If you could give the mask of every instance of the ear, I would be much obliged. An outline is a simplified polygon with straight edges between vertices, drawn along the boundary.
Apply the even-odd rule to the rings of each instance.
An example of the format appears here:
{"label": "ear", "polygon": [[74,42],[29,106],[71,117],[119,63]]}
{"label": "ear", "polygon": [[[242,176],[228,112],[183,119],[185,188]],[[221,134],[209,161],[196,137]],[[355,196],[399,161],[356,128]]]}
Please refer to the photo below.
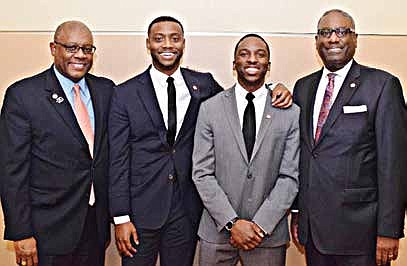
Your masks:
{"label": "ear", "polygon": [[146,47],[149,52],[150,50],[150,46],[149,39],[147,36],[146,41]]}
{"label": "ear", "polygon": [[357,46],[358,34],[355,33],[355,38],[354,36],[355,40],[355,48],[357,48]]}
{"label": "ear", "polygon": [[270,71],[271,67],[271,62],[269,60],[268,64],[267,71]]}
{"label": "ear", "polygon": [[50,50],[52,56],[55,56],[56,50],[56,46],[54,42],[50,42],[49,44]]}
{"label": "ear", "polygon": [[235,65],[235,61],[233,61],[233,71],[237,70],[236,69]]}

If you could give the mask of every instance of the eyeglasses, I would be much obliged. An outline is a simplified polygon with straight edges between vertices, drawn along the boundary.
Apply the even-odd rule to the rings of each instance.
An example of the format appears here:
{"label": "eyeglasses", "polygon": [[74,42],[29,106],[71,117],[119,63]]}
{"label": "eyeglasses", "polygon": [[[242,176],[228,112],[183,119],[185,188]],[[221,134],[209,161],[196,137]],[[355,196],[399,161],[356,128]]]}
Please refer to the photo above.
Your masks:
{"label": "eyeglasses", "polygon": [[81,49],[84,54],[92,54],[95,52],[96,48],[95,46],[91,45],[82,46],[76,45],[69,45],[65,44],[55,41],[54,42],[54,43],[60,45],[65,48],[66,52],[74,54],[78,52]]}
{"label": "eyeglasses", "polygon": [[351,33],[355,33],[355,30],[350,28],[345,28],[339,27],[341,28],[330,28],[318,29],[317,34],[322,37],[326,38],[330,38],[332,34],[332,33],[336,32],[335,33],[338,38],[342,38],[346,36],[347,34]]}

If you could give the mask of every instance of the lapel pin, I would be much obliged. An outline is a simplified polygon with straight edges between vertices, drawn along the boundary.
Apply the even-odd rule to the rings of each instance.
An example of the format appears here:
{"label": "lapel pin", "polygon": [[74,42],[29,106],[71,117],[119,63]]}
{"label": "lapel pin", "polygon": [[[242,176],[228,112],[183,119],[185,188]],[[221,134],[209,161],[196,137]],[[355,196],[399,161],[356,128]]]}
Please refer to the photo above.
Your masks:
{"label": "lapel pin", "polygon": [[60,104],[61,103],[65,100],[61,97],[57,97],[56,99],[56,103]]}
{"label": "lapel pin", "polygon": [[56,100],[58,97],[59,96],[55,93],[53,93],[51,97],[52,97],[52,99]]}
{"label": "lapel pin", "polygon": [[199,88],[195,85],[192,86],[192,87],[194,91],[197,91],[198,89]]}
{"label": "lapel pin", "polygon": [[269,114],[267,114],[266,117],[266,119],[271,119],[271,115]]}
{"label": "lapel pin", "polygon": [[350,85],[351,88],[355,88],[356,86],[356,85],[353,81]]}

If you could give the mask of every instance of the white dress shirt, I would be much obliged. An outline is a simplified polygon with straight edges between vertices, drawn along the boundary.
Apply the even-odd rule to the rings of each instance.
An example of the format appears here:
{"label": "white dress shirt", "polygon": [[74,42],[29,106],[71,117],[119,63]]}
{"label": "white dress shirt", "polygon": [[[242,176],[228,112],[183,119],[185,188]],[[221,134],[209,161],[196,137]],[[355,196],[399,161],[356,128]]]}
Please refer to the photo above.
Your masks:
{"label": "white dress shirt", "polygon": [[[174,83],[176,90],[176,100],[177,122],[177,127],[176,136],[177,136],[181,127],[191,99],[190,93],[179,68],[170,76],[174,78]],[[166,128],[168,128],[168,100],[167,85],[168,87],[167,79],[169,76],[161,72],[153,66],[150,69],[150,74],[156,95]],[[114,224],[122,224],[130,221],[129,215],[124,215],[122,216],[114,217]]]}
{"label": "white dress shirt", "polygon": [[[191,99],[190,93],[181,73],[180,68],[179,68],[170,76],[174,78],[174,83],[176,90],[176,102],[177,120],[177,124],[176,137],[178,134],[182,124],[188,107]],[[150,69],[150,74],[155,91],[158,101],[161,112],[163,116],[166,127],[168,128],[168,100],[167,85],[168,87],[167,79],[169,76],[161,72],[153,66]]]}
{"label": "white dress shirt", "polygon": [[351,67],[353,60],[349,61],[343,68],[334,72],[329,71],[326,67],[324,67],[321,79],[318,86],[316,95],[315,100],[313,114],[313,135],[315,136],[320,110],[322,105],[323,99],[328,82],[328,73],[335,73],[334,88],[330,104],[330,108],[334,103],[346,77]]}
{"label": "white dress shirt", "polygon": [[[259,130],[264,111],[266,101],[268,93],[270,93],[270,89],[269,91],[264,84],[258,89],[252,93],[256,97],[252,100],[255,107],[256,129],[256,137]],[[248,102],[246,98],[248,91],[243,88],[239,83],[236,83],[235,90],[236,100],[239,119],[241,128],[243,128],[243,120],[244,112]]]}

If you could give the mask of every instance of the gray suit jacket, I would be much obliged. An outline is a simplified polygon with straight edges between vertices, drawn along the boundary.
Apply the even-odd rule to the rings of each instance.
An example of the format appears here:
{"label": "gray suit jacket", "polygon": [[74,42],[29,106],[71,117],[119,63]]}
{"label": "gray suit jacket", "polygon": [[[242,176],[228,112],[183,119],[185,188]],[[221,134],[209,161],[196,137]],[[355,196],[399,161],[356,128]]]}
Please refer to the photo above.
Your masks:
{"label": "gray suit jacket", "polygon": [[298,191],[299,135],[299,108],[295,105],[287,109],[279,109],[272,107],[270,94],[268,95],[260,127],[257,136],[251,160],[249,163],[239,120],[234,86],[230,89],[222,92],[203,103],[200,108],[196,130],[193,157],[193,178],[205,207],[200,224],[198,234],[204,240],[214,243],[228,243],[230,235],[223,229],[227,222],[236,217],[253,221],[269,234],[263,241],[261,246],[278,246],[286,243],[289,239],[287,219],[287,211],[290,207]]}

